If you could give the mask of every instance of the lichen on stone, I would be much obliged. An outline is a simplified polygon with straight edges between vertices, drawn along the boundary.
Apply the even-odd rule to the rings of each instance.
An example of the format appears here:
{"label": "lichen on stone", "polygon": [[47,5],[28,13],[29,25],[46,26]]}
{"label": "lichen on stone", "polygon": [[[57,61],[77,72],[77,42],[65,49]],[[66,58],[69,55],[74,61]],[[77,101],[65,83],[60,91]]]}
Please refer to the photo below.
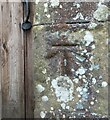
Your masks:
{"label": "lichen on stone", "polygon": [[93,16],[96,20],[101,21],[106,21],[108,18],[109,13],[109,9],[106,5],[100,4],[102,5],[98,6],[98,9],[94,12]]}
{"label": "lichen on stone", "polygon": [[37,5],[40,1],[41,0],[35,0],[35,2]]}
{"label": "lichen on stone", "polygon": [[41,118],[45,118],[46,114],[44,111],[41,111],[40,114]]}
{"label": "lichen on stone", "polygon": [[88,27],[90,29],[95,29],[97,26],[97,24],[93,22],[92,21]]}
{"label": "lichen on stone", "polygon": [[47,102],[48,101],[48,97],[46,96],[42,96],[42,100],[43,102]]}
{"label": "lichen on stone", "polygon": [[43,92],[45,89],[41,84],[38,84],[36,87],[39,93]]}
{"label": "lichen on stone", "polygon": [[76,74],[82,75],[85,74],[86,70],[85,68],[81,67],[76,71]]}
{"label": "lichen on stone", "polygon": [[89,31],[85,31],[84,41],[86,42],[86,46],[90,45],[90,43],[94,41],[94,38],[91,32]]}
{"label": "lichen on stone", "polygon": [[69,77],[64,76],[61,76],[57,77],[58,78],[52,80],[51,82],[53,89],[54,87],[56,97],[57,97],[58,102],[65,102],[65,103],[72,100],[74,98],[73,95],[74,89],[74,85],[72,81]]}
{"label": "lichen on stone", "polygon": [[51,5],[52,7],[56,7],[59,6],[59,0],[50,0]]}
{"label": "lichen on stone", "polygon": [[109,84],[105,81],[102,82],[102,87],[105,87]]}
{"label": "lichen on stone", "polygon": [[81,19],[79,20],[84,20],[84,15],[83,17],[82,13],[78,12],[80,13],[76,13],[78,14],[72,19],[74,20]]}

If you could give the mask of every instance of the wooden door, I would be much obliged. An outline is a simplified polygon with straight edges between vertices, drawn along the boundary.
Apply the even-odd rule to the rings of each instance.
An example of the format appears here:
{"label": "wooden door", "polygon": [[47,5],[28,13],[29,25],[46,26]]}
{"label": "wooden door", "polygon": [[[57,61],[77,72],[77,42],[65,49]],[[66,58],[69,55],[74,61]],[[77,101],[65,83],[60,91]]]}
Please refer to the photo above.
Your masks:
{"label": "wooden door", "polygon": [[46,3],[37,3],[36,10],[36,23],[33,28],[34,32],[34,43],[33,47],[34,59],[34,78],[35,84],[34,82],[35,90],[35,107],[34,114],[35,118],[79,118],[90,117],[88,118],[96,117],[100,118],[104,117],[108,117],[108,81],[108,45],[108,8],[107,3],[99,2],[60,2],[51,0],[50,2]]}

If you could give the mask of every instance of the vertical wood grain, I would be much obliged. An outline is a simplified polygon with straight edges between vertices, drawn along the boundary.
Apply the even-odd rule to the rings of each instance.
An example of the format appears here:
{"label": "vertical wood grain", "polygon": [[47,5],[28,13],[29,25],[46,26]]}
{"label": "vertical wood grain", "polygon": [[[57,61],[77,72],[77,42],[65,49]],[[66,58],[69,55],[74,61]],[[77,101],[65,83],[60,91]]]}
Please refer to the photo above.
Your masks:
{"label": "vertical wood grain", "polygon": [[20,3],[13,3],[5,2],[0,4],[2,4],[2,11],[1,9],[2,15],[2,38],[1,42],[2,50],[2,87],[1,85],[2,91],[2,117],[5,118],[24,118],[24,73],[24,58],[23,37],[23,33],[21,29],[20,24],[22,21],[23,16],[22,9],[22,4]]}
{"label": "vertical wood grain", "polygon": [[[2,104],[0,100],[0,117],[5,118],[33,118],[33,93],[32,84],[33,86],[32,77],[32,30],[25,32],[21,29],[21,25],[23,21],[23,6],[22,2],[17,3],[17,2],[11,3],[13,2],[5,2],[1,3],[0,1],[0,66],[0,93],[0,99],[2,99]],[[33,16],[31,13],[31,21],[33,20]],[[31,8],[32,10],[32,6],[31,4]],[[1,96],[1,92],[2,90],[2,94]],[[33,11],[34,10],[30,11],[33,12]]]}
{"label": "vertical wood grain", "polygon": [[[28,118],[33,118],[34,116],[34,100],[33,91],[34,93],[33,84],[33,73],[32,75],[33,71],[32,66],[33,65],[32,58],[32,44],[33,40],[32,33],[33,35],[32,30],[28,30],[30,31],[25,31],[24,34],[24,51],[25,49],[24,54],[24,71],[25,69],[24,74],[24,84],[25,88],[24,86],[25,96],[25,112],[26,110],[25,117]],[[29,3],[30,9],[30,14],[31,12],[30,16],[30,20],[33,24],[34,10],[34,6],[33,4],[35,3],[31,2]],[[25,19],[25,16],[24,17]]]}
{"label": "vertical wood grain", "polygon": [[[2,96],[1,92],[2,94],[1,89],[1,59],[2,61],[1,56],[1,44],[2,32],[1,33],[2,29],[2,23],[1,25],[2,21],[2,16],[0,16],[0,119],[1,120],[2,116]],[[0,4],[0,15],[2,14],[1,9],[2,11],[2,4]]]}

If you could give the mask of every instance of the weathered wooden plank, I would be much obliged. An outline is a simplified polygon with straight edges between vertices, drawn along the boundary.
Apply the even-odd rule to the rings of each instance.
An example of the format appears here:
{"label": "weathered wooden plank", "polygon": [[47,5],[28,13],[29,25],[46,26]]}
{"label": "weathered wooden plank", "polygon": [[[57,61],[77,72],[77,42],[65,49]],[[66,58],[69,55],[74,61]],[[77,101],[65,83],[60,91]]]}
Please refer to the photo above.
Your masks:
{"label": "weathered wooden plank", "polygon": [[21,3],[15,3],[4,2],[2,5],[1,14],[0,15],[2,15],[2,44],[2,57],[3,55],[2,62],[2,102],[2,117],[5,118],[24,118],[24,46],[23,37],[23,33],[21,29],[20,24],[22,21],[23,16],[22,5]]}
{"label": "weathered wooden plank", "polygon": [[[1,44],[2,32],[0,32],[0,120],[2,117],[2,100],[1,87]],[[2,15],[1,8],[2,10],[2,4],[0,2],[0,15]],[[2,16],[0,16],[0,23],[2,23]],[[2,31],[2,24],[0,24],[0,31]]]}
{"label": "weathered wooden plank", "polygon": [[[32,64],[33,66],[32,61],[32,47],[33,39],[32,34],[33,36],[32,31],[33,30],[28,30],[30,31],[25,31],[24,34],[24,88],[25,92],[24,90],[25,94],[25,117],[28,118],[33,118],[34,116],[34,98],[33,94],[34,96],[33,92],[34,94],[33,83],[33,73]],[[31,13],[30,16],[30,20],[33,24],[34,10],[34,3],[32,2],[29,3],[30,13]],[[25,14],[24,17],[25,19]]]}
{"label": "weathered wooden plank", "polygon": [[[32,64],[29,63],[32,63],[32,32],[31,30],[27,32],[23,32],[21,28],[21,24],[23,21],[23,7],[22,3],[16,3],[3,2],[5,3],[0,3],[0,32],[0,57],[0,62],[2,65],[0,68],[0,70],[2,74],[0,74],[0,93],[2,88],[2,96],[0,95],[0,99],[2,98],[3,102],[2,103],[2,107],[0,107],[0,112],[0,114],[2,110],[2,116],[4,118],[32,118],[33,116],[33,94],[32,84],[33,86],[32,77]],[[34,10],[32,6],[33,3],[31,3],[31,14]],[[32,13],[31,16],[31,22],[33,19],[33,15]],[[1,101],[0,100],[0,105],[1,105]]]}

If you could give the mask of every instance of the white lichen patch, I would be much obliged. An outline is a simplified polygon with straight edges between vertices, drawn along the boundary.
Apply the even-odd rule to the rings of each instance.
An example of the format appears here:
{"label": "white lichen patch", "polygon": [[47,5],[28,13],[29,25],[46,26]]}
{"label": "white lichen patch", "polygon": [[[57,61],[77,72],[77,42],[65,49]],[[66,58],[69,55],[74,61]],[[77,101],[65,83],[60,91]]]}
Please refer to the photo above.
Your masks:
{"label": "white lichen patch", "polygon": [[80,8],[80,4],[75,2],[74,4],[73,2],[73,6],[77,7],[75,8]]}
{"label": "white lichen patch", "polygon": [[44,6],[44,12],[48,12],[48,3],[45,3]]}
{"label": "white lichen patch", "polygon": [[46,114],[44,111],[41,111],[40,114],[41,118],[45,118]]}
{"label": "white lichen patch", "polygon": [[85,59],[86,58],[78,55],[76,55],[76,57],[79,61],[83,62]]}
{"label": "white lichen patch", "polygon": [[78,95],[79,99],[81,96],[79,93]]}
{"label": "white lichen patch", "polygon": [[51,5],[52,7],[56,7],[59,6],[59,0],[50,0]]}
{"label": "white lichen patch", "polygon": [[83,88],[83,91],[84,93],[88,91],[88,89],[87,88]]}
{"label": "white lichen patch", "polygon": [[104,0],[99,0],[98,6],[99,6],[106,1]]}
{"label": "white lichen patch", "polygon": [[65,76],[61,76],[57,77],[57,78],[52,80],[51,82],[53,89],[54,87],[56,98],[57,96],[57,101],[60,102],[64,102],[65,103],[72,100],[73,99],[74,85],[72,81],[69,77]]}
{"label": "white lichen patch", "polygon": [[66,116],[64,113],[62,118],[65,118]]}
{"label": "white lichen patch", "polygon": [[66,105],[65,103],[61,103],[62,110],[63,109],[65,109]]}
{"label": "white lichen patch", "polygon": [[109,84],[105,81],[102,82],[102,87],[105,87]]}
{"label": "white lichen patch", "polygon": [[89,103],[92,105],[94,105],[94,102],[92,101]]}
{"label": "white lichen patch", "polygon": [[41,84],[38,84],[36,87],[39,93],[43,92],[45,89]]}
{"label": "white lichen patch", "polygon": [[72,80],[76,83],[80,82],[79,81],[79,80],[80,79],[76,78]]}
{"label": "white lichen patch", "polygon": [[68,60],[64,59],[64,66],[67,66],[67,61]]}
{"label": "white lichen patch", "polygon": [[106,43],[107,46],[110,41],[110,39],[107,38],[105,43]]}
{"label": "white lichen patch", "polygon": [[97,26],[97,24],[93,22],[92,21],[88,27],[90,29],[95,29]]}
{"label": "white lichen patch", "polygon": [[44,74],[46,74],[46,69],[45,69],[41,72]]}
{"label": "white lichen patch", "polygon": [[42,100],[43,102],[47,102],[48,101],[48,97],[46,96],[42,96]]}
{"label": "white lichen patch", "polygon": [[87,81],[86,79],[82,79],[85,84]]}
{"label": "white lichen patch", "polygon": [[72,67],[71,71],[74,72],[75,71]]}
{"label": "white lichen patch", "polygon": [[37,5],[40,1],[41,0],[35,0],[35,2]]}
{"label": "white lichen patch", "polygon": [[44,7],[47,8],[48,7],[48,3],[44,3]]}
{"label": "white lichen patch", "polygon": [[87,52],[86,48],[83,52],[82,50],[83,53],[87,53]]}
{"label": "white lichen patch", "polygon": [[95,84],[96,84],[96,78],[92,78],[92,83]]}
{"label": "white lichen patch", "polygon": [[95,91],[98,93],[101,91],[97,90]]}
{"label": "white lichen patch", "polygon": [[109,11],[107,6],[102,4],[100,5],[99,5],[97,10],[94,12],[93,16],[96,20],[100,21],[104,21],[108,19]]}
{"label": "white lichen patch", "polygon": [[69,110],[70,108],[70,106],[65,106],[67,107],[65,108]]}
{"label": "white lichen patch", "polygon": [[82,79],[82,76],[81,75],[77,76],[80,78],[78,79]]}
{"label": "white lichen patch", "polygon": [[46,14],[47,18],[50,18],[52,16],[50,14]]}
{"label": "white lichen patch", "polygon": [[48,84],[50,80],[50,77],[47,77],[46,82],[46,84]]}
{"label": "white lichen patch", "polygon": [[[90,60],[93,64],[94,56],[91,56],[89,60],[89,62]],[[93,67],[93,65],[90,66]],[[85,54],[88,55],[90,54]]]}
{"label": "white lichen patch", "polygon": [[59,8],[63,8],[61,4],[59,7]]}
{"label": "white lichen patch", "polygon": [[[89,68],[91,71],[94,70],[98,70],[100,68],[99,64],[91,64],[91,67]],[[94,61],[92,60],[94,59],[90,60],[90,61]]]}
{"label": "white lichen patch", "polygon": [[86,70],[86,69],[81,66],[76,72],[76,74],[82,75],[85,74]]}
{"label": "white lichen patch", "polygon": [[94,44],[90,47],[93,49],[95,49],[95,45]]}
{"label": "white lichen patch", "polygon": [[83,13],[78,12],[80,13],[76,13],[78,14],[72,19],[75,20],[79,19],[84,20],[84,18],[82,14]]}
{"label": "white lichen patch", "polygon": [[79,92],[83,91],[82,90],[82,87],[77,87],[76,91]]}
{"label": "white lichen patch", "polygon": [[94,39],[93,34],[89,31],[87,31],[85,32],[84,41],[87,43],[84,45],[89,46],[90,44],[90,43],[94,41]]}
{"label": "white lichen patch", "polygon": [[52,112],[54,109],[52,106],[51,108]]}

